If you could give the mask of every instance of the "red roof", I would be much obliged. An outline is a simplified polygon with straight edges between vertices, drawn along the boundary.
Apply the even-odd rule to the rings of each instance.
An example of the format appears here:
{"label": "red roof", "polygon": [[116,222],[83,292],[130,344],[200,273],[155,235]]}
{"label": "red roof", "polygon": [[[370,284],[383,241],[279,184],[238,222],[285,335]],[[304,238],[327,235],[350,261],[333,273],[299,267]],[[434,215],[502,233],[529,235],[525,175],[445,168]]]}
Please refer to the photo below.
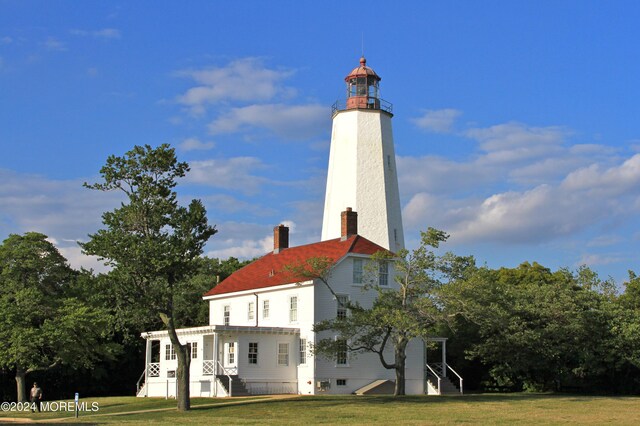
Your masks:
{"label": "red roof", "polygon": [[331,260],[334,264],[348,253],[371,255],[379,251],[387,250],[359,235],[355,235],[343,240],[339,238],[301,246],[283,249],[277,254],[271,252],[235,272],[204,295],[209,296],[249,290],[259,289],[308,280],[308,277],[298,276],[289,271],[284,270],[286,266],[300,265],[308,259],[312,258],[325,257]]}
{"label": "red roof", "polygon": [[379,81],[381,79],[372,68],[366,66],[366,60],[363,56],[360,59],[360,65],[352,70],[345,78],[345,81],[348,82],[351,78],[358,77],[365,77],[370,76]]}

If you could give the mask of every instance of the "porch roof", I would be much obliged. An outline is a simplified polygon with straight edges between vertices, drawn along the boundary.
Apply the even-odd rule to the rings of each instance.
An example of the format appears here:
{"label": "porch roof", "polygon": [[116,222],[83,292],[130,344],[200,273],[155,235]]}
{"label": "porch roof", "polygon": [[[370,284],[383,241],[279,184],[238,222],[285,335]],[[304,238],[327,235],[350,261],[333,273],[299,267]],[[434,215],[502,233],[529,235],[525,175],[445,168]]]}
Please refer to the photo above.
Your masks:
{"label": "porch roof", "polygon": [[[227,332],[253,334],[300,334],[300,328],[274,327],[237,326],[213,325],[196,327],[177,329],[176,333],[180,336],[209,335],[217,333]],[[159,330],[155,331],[145,332],[141,333],[141,337],[147,339],[158,339],[168,337],[168,330]]]}

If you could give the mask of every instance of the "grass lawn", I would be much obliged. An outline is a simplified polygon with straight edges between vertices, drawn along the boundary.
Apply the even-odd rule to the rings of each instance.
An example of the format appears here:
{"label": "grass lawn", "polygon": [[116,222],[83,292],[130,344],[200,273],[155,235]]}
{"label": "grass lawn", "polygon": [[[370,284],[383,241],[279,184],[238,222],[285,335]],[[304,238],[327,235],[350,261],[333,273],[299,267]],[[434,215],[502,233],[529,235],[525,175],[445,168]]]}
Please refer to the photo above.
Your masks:
{"label": "grass lawn", "polygon": [[[155,425],[210,424],[408,424],[535,424],[640,424],[640,397],[603,397],[526,394],[513,394],[469,395],[461,397],[437,397],[415,396],[397,398],[382,396],[361,397],[353,396],[304,396],[278,400],[266,397],[222,399],[192,398],[192,410],[187,413],[178,413],[175,409],[116,415],[116,413],[165,408],[175,406],[175,401],[149,398],[122,397],[87,399],[83,401],[99,403],[100,408],[96,415],[82,414],[79,421],[97,424],[151,424]],[[5,413],[4,417],[17,417],[41,420],[70,416],[61,413]]]}

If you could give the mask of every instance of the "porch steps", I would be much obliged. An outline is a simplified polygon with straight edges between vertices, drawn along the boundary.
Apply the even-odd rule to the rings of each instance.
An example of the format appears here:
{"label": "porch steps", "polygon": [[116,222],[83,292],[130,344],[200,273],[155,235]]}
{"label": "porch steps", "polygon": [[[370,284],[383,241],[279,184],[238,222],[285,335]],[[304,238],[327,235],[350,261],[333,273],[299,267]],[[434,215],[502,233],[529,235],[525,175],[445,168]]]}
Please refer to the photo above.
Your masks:
{"label": "porch steps", "polygon": [[358,395],[377,395],[394,394],[395,388],[395,381],[389,380],[381,379],[383,380],[377,380],[353,392]]}
{"label": "porch steps", "polygon": [[[441,377],[440,384],[441,382],[441,388],[439,392],[440,395],[460,395],[460,391],[458,387],[450,381],[448,377]],[[430,379],[429,382],[433,387],[435,389],[437,389],[438,382]]]}
{"label": "porch steps", "polygon": [[146,396],[146,390],[147,384],[146,382],[142,384],[142,385],[139,389],[136,395],[138,397],[142,397]]}
{"label": "porch steps", "polygon": [[[244,383],[239,377],[238,375],[231,375],[232,383],[231,395],[234,397],[237,396],[247,396],[251,395]],[[228,395],[229,393],[229,377],[226,375],[217,375],[216,377],[224,387]]]}

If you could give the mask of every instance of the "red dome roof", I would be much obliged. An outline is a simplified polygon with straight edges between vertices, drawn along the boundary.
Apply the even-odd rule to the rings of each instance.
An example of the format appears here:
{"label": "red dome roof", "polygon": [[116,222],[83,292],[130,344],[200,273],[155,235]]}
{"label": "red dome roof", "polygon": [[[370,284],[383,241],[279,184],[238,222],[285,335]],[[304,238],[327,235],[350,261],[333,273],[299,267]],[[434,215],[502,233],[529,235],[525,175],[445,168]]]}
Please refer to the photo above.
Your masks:
{"label": "red dome roof", "polygon": [[360,65],[352,70],[345,78],[345,81],[347,81],[351,78],[356,77],[371,76],[378,80],[382,80],[381,79],[372,68],[366,66],[366,60],[364,56],[360,58]]}

